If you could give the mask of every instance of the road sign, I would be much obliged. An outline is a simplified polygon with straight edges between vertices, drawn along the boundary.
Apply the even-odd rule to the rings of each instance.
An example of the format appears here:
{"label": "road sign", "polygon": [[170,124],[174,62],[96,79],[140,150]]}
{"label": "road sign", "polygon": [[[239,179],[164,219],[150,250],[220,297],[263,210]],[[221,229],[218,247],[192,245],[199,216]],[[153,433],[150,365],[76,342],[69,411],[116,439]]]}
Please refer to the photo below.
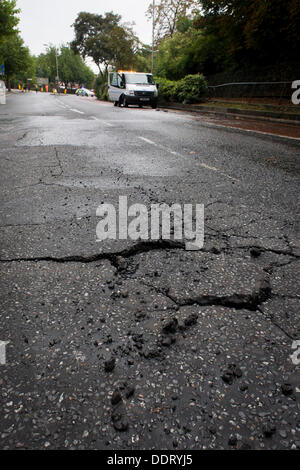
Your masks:
{"label": "road sign", "polygon": [[0,73],[1,75],[5,75],[5,66],[3,63],[0,67]]}

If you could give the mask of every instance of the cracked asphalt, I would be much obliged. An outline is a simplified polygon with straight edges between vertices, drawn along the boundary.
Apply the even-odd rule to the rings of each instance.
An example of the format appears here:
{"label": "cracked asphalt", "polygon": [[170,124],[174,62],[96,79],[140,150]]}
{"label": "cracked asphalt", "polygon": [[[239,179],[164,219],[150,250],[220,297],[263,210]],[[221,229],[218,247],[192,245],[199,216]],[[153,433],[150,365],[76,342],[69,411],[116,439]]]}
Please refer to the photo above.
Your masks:
{"label": "cracked asphalt", "polygon": [[[123,450],[263,449],[300,449],[299,366],[291,359],[293,342],[300,340],[299,303],[299,142],[222,128],[188,114],[134,108],[124,109],[90,99],[30,93],[8,95],[7,105],[0,108],[1,147],[0,152],[0,250],[1,290],[0,340],[9,342],[6,348],[6,365],[0,365],[0,392],[1,402],[0,449],[90,449]],[[96,242],[97,207],[104,203],[118,204],[119,196],[127,196],[129,203],[205,204],[205,242],[202,251],[186,252],[184,241],[164,240],[153,242],[123,240]]]}

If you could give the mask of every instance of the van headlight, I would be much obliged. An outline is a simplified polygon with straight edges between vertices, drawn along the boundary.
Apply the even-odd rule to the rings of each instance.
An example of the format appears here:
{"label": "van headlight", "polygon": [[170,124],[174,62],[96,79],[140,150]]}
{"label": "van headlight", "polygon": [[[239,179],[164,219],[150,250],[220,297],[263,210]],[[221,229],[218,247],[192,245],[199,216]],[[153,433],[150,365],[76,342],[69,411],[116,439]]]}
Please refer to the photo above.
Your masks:
{"label": "van headlight", "polygon": [[129,90],[128,94],[130,95],[134,95],[136,93],[132,90]]}

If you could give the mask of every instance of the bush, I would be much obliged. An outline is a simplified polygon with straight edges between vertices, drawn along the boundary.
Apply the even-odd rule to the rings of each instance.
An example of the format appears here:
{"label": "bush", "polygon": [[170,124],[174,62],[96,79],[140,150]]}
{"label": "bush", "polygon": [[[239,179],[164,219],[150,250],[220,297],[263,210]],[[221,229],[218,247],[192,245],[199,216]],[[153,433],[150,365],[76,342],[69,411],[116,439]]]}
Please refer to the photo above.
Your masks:
{"label": "bush", "polygon": [[98,99],[101,100],[107,101],[109,100],[108,91],[108,86],[107,77],[105,74],[104,76],[98,75],[95,82],[95,92]]}
{"label": "bush", "polygon": [[208,94],[208,88],[207,83],[203,75],[196,74],[198,75],[188,75],[182,79],[178,81],[172,81],[165,78],[156,78],[155,80],[158,85],[159,83],[159,97],[160,101],[165,102],[171,102],[198,103],[204,100]]}
{"label": "bush", "polygon": [[196,75],[188,75],[179,81],[176,86],[176,95],[177,99],[181,102],[188,103],[198,103],[204,100],[208,93],[208,88],[207,83],[203,75],[198,74]]}
{"label": "bush", "polygon": [[164,78],[159,78],[155,79],[155,81],[159,86],[159,97],[160,101],[167,102],[172,102],[176,101],[176,91],[177,83],[179,82],[169,80]]}

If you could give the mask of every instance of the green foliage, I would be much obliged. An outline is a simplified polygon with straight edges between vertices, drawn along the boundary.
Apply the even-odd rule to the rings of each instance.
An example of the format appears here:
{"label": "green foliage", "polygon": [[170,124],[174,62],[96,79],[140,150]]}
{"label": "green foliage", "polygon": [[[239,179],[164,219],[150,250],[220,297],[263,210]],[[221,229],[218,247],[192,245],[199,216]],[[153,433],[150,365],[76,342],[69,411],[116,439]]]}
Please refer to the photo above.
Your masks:
{"label": "green foliage", "polygon": [[[198,4],[197,0],[159,0],[161,1],[156,1],[154,13],[155,41],[158,44],[162,39],[167,38],[171,38],[177,32],[178,28],[178,21],[183,18],[188,16],[191,12]],[[153,2],[151,2],[148,7],[147,14],[148,19],[152,21],[153,15]]]}
{"label": "green foliage", "polygon": [[155,74],[173,80],[182,78],[188,74],[202,73],[208,75],[216,73],[223,70],[230,62],[228,55],[228,46],[226,41],[219,41],[218,37],[213,33],[209,33],[204,29],[195,28],[191,22],[182,23],[183,32],[180,31],[175,34],[173,38],[165,39],[161,44],[155,60]]}
{"label": "green foliage", "polygon": [[24,43],[22,39],[19,35],[9,36],[5,41],[0,42],[0,56],[3,57],[5,68],[6,77],[8,81],[8,88],[10,88],[10,81],[15,78],[24,82],[30,77],[34,82],[35,74],[35,59],[31,56],[28,48],[24,46]]}
{"label": "green foliage", "polygon": [[178,82],[176,89],[176,94],[180,102],[193,103],[198,103],[204,100],[208,93],[208,87],[206,82],[204,76],[199,74],[200,75],[188,75],[184,78]]}
{"label": "green foliage", "polygon": [[100,75],[107,72],[108,65],[125,68],[133,67],[138,41],[130,28],[120,25],[121,17],[110,12],[103,16],[84,12],[80,12],[73,26],[75,31],[75,38],[72,44],[72,49],[77,53],[81,54],[83,58],[90,56],[99,68]]}
{"label": "green foliage", "polygon": [[[172,15],[167,15],[168,9],[171,5],[179,2],[168,0],[157,2],[158,23],[170,20],[173,31],[168,34],[163,34],[157,44],[158,51],[155,57],[155,75],[172,80],[179,80],[186,75],[201,73],[208,76],[229,72],[232,78],[236,72],[247,76],[247,71],[251,71],[252,75],[262,76],[265,67],[272,69],[272,80],[280,79],[283,69],[287,70],[286,64],[290,64],[289,70],[294,70],[287,79],[293,79],[299,69],[300,32],[300,0],[198,0],[194,2],[198,8],[190,8],[180,14],[174,10],[177,16],[175,27],[172,26]],[[181,6],[185,6],[186,2],[180,2]]]}
{"label": "green foliage", "polygon": [[176,81],[172,81],[165,78],[155,78],[155,82],[159,85],[159,97],[160,101],[167,102],[167,103],[171,102],[175,102],[177,100],[177,96],[176,91],[178,82]]}
{"label": "green foliage", "polygon": [[[69,47],[63,45],[58,52],[58,57],[59,77],[62,82],[67,83],[79,83],[80,85],[84,85],[88,88],[92,88],[94,77],[94,73],[85,63],[83,59],[78,55]],[[56,70],[56,48],[50,45],[47,50],[47,52],[38,56],[36,60],[36,75],[39,77],[47,77],[49,81],[54,83],[57,71]]]}
{"label": "green foliage", "polygon": [[100,100],[108,101],[109,100],[108,91],[108,77],[106,73],[105,75],[101,74],[103,75],[98,75],[95,82],[95,90],[97,98]]}
{"label": "green foliage", "polygon": [[16,8],[16,0],[0,0],[0,42],[8,38],[8,36],[15,35],[19,32],[15,28],[19,24],[19,19],[16,15],[20,10]]}
{"label": "green foliage", "polygon": [[221,40],[226,40],[230,47],[230,52],[238,64],[255,61],[257,65],[271,64],[287,58],[296,60],[299,55],[300,40],[299,36],[300,24],[300,0],[198,0],[203,9],[202,25],[206,25],[210,30],[217,33]]}
{"label": "green foliage", "polygon": [[197,103],[202,101],[207,97],[208,91],[207,83],[203,75],[197,75],[188,75],[182,79],[178,81],[174,81],[163,78],[156,78],[155,80],[158,85],[159,83],[159,97],[160,101],[169,103],[170,102],[174,102]]}
{"label": "green foliage", "polygon": [[135,55],[135,59],[133,69],[137,71],[138,72],[150,72],[152,67],[152,47],[149,45],[141,44]]}
{"label": "green foliage", "polygon": [[59,74],[60,80],[67,84],[69,82],[74,83],[78,83],[84,85],[88,88],[92,88],[93,83],[94,79],[94,74],[92,70],[85,64],[83,60],[80,56],[75,54],[69,47],[63,46],[61,49],[60,54],[58,58],[59,70]]}

